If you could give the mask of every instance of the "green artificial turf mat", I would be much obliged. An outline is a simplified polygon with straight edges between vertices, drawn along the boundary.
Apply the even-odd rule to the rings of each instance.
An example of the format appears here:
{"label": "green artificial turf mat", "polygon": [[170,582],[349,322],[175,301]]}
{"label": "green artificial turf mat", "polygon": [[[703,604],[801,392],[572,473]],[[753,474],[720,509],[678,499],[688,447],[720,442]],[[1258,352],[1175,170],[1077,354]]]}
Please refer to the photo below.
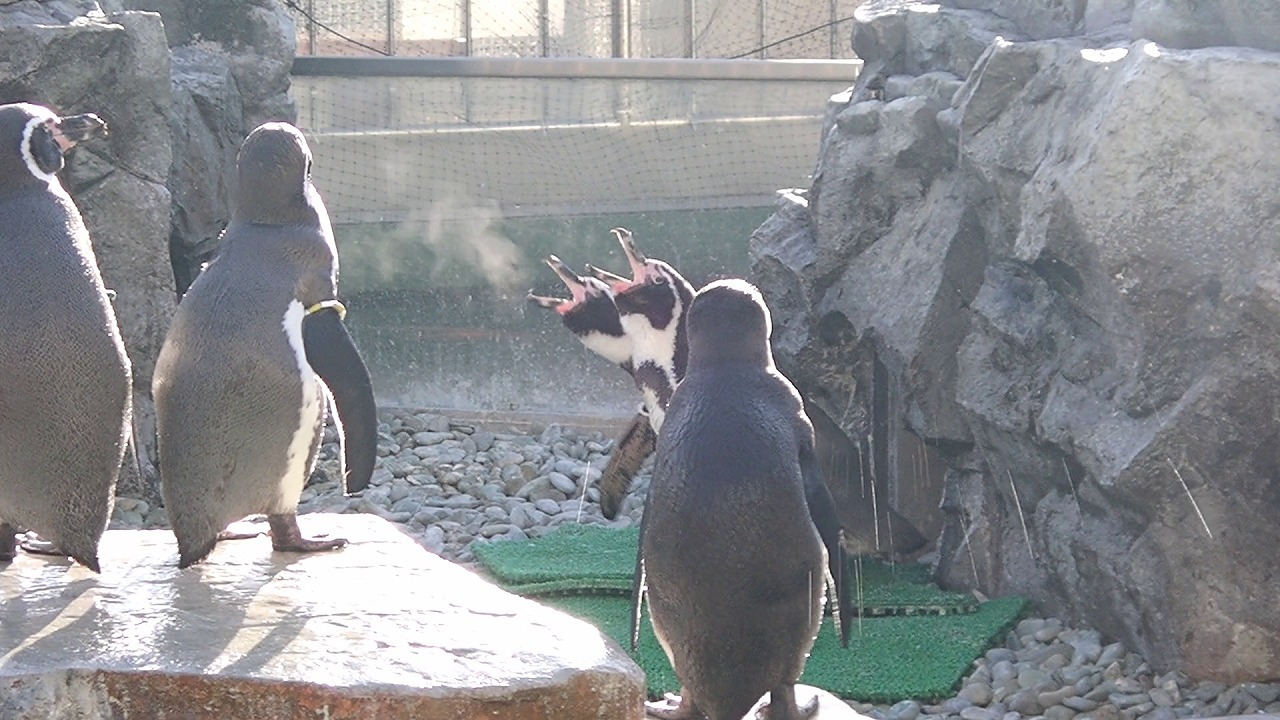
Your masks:
{"label": "green artificial turf mat", "polygon": [[473,553],[503,587],[514,593],[526,595],[547,594],[538,592],[526,592],[524,586],[535,588],[545,583],[555,583],[562,591],[576,586],[580,590],[598,591],[616,587],[619,592],[629,595],[635,565],[639,535],[638,525],[622,530],[593,525],[575,525],[565,524],[540,539],[527,541],[476,543],[472,545]]}
{"label": "green artificial turf mat", "polygon": [[[848,649],[840,647],[830,618],[825,619],[800,682],[818,686],[842,697],[867,702],[893,702],[907,698],[928,701],[950,696],[975,659],[990,647],[1015,622],[1027,604],[1023,598],[1002,598],[977,605],[968,595],[943,591],[930,583],[928,569],[918,565],[889,565],[868,559],[859,564],[862,581],[861,599],[866,615],[888,611],[934,613],[855,618]],[[473,544],[475,556],[506,590],[532,597],[593,623],[625,648],[629,646],[630,591],[638,538],[637,528],[619,530],[596,526],[564,526],[538,540]],[[679,690],[678,682],[652,632],[646,613],[642,621],[640,643],[633,657],[646,673],[651,698]]]}

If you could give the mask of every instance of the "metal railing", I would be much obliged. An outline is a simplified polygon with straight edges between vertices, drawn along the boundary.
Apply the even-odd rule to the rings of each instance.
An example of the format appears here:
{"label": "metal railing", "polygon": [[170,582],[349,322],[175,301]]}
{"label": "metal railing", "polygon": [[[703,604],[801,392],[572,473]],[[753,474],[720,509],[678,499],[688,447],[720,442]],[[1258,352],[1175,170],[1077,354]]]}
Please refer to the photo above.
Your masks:
{"label": "metal railing", "polygon": [[688,80],[804,81],[813,82],[852,82],[862,64],[860,60],[771,60],[652,58],[646,59],[457,57],[342,57],[298,56],[293,63],[292,74],[297,76],[390,77],[451,77],[547,79]]}

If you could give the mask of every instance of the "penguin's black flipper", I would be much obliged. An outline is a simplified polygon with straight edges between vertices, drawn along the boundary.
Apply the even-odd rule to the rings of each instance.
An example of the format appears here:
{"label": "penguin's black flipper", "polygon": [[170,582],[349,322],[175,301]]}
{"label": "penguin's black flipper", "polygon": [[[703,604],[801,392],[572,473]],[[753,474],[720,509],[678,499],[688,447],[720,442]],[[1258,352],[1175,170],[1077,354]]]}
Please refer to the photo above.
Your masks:
{"label": "penguin's black flipper", "polygon": [[801,450],[800,464],[809,514],[821,537],[827,552],[830,581],[834,585],[833,614],[842,647],[847,647],[851,629],[852,607],[852,595],[848,586],[847,557],[840,541],[840,525],[833,499],[819,472],[816,456],[811,444]]}
{"label": "penguin's black flipper", "polygon": [[342,427],[343,446],[346,471],[344,481],[347,494],[363,490],[368,486],[373,470],[376,453],[378,419],[371,381],[366,367],[336,308],[323,308],[307,315],[303,322],[303,341],[308,363],[329,389]]}
{"label": "penguin's black flipper", "polygon": [[612,520],[617,516],[633,480],[648,456],[654,452],[656,445],[656,434],[652,427],[647,411],[643,407],[616,442],[599,481],[601,511],[605,518]]}

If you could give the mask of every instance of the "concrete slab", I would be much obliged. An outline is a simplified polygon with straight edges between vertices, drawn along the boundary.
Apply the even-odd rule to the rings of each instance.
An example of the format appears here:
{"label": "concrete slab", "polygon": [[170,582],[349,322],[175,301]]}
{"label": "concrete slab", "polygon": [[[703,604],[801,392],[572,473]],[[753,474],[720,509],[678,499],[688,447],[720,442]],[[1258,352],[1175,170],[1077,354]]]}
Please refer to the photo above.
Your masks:
{"label": "concrete slab", "polygon": [[274,553],[267,537],[221,542],[205,563],[179,571],[174,537],[166,530],[109,530],[101,543],[102,575],[62,560],[22,555],[0,573],[0,717],[136,720],[154,718],[358,718],[365,720],[478,718],[639,720],[643,715],[644,675],[619,647],[588,624],[499,589],[470,572],[426,552],[391,525],[372,515],[312,515],[299,517],[303,533],[346,537],[351,543],[340,551],[307,555]]}

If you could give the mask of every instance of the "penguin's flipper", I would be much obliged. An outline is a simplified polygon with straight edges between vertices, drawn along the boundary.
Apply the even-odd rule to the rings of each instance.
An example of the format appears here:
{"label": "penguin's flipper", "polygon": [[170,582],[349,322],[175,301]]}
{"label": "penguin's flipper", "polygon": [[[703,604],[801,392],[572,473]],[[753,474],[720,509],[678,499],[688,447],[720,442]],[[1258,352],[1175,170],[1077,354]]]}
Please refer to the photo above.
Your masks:
{"label": "penguin's flipper", "polygon": [[346,492],[350,494],[363,490],[368,486],[375,463],[378,419],[371,381],[366,367],[342,321],[340,311],[334,307],[324,307],[306,315],[303,322],[303,340],[307,361],[329,389],[341,424],[346,473],[344,479]]}
{"label": "penguin's flipper", "polygon": [[809,514],[821,537],[827,553],[830,577],[829,583],[834,585],[833,614],[842,647],[847,647],[851,628],[852,606],[852,594],[849,590],[849,582],[847,557],[840,541],[840,525],[833,499],[820,474],[813,447],[811,443],[801,450],[800,464]]}
{"label": "penguin's flipper", "polygon": [[616,517],[634,478],[645,460],[656,448],[656,434],[653,429],[646,411],[637,414],[616,442],[599,482],[601,511],[605,518],[612,520]]}

